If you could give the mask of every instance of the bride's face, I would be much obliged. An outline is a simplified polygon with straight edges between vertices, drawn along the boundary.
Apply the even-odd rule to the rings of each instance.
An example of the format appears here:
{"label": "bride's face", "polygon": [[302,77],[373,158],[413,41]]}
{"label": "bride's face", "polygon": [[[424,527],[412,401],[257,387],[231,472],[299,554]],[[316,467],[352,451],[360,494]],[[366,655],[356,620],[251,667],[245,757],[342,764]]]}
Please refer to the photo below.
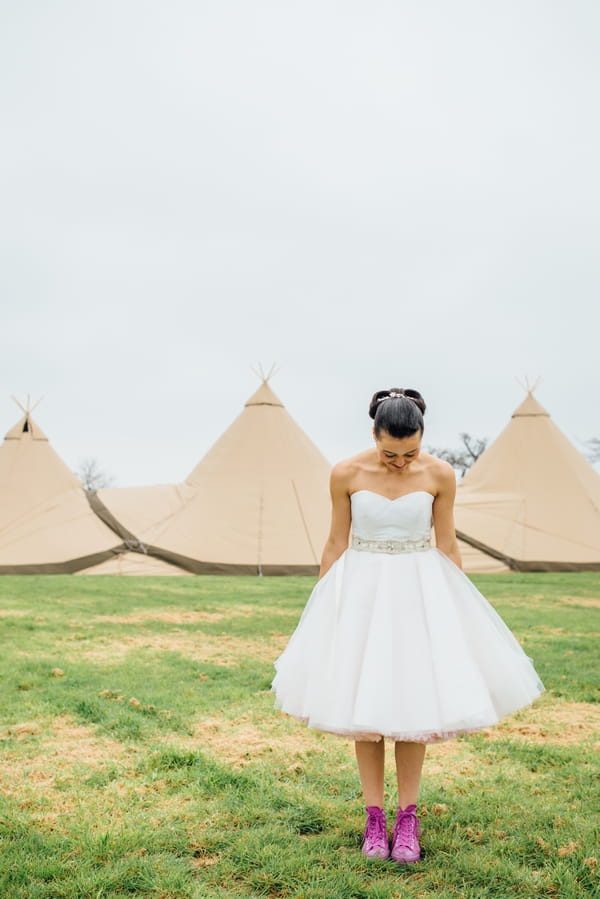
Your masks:
{"label": "bride's face", "polygon": [[418,457],[421,447],[422,435],[420,431],[407,437],[401,438],[394,438],[385,431],[380,431],[379,435],[374,435],[376,448],[380,462],[389,470],[396,472],[407,471],[412,462]]}

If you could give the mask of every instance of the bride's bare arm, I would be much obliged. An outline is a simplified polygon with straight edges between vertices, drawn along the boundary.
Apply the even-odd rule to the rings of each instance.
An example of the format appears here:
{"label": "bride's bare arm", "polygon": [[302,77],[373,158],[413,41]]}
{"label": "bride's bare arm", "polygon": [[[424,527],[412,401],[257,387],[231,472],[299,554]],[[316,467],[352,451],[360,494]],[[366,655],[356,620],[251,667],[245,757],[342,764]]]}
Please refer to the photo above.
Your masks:
{"label": "bride's bare arm", "polygon": [[433,522],[436,539],[436,546],[461,569],[463,567],[455,531],[454,516],[454,503],[456,492],[456,481],[453,469],[449,465],[441,470],[439,488],[433,506]]}
{"label": "bride's bare arm", "polygon": [[332,502],[332,511],[330,532],[324,548],[321,563],[319,577],[322,578],[325,574],[348,547],[351,518],[350,496],[348,491],[349,473],[347,464],[341,463],[333,468],[330,480],[330,490]]}

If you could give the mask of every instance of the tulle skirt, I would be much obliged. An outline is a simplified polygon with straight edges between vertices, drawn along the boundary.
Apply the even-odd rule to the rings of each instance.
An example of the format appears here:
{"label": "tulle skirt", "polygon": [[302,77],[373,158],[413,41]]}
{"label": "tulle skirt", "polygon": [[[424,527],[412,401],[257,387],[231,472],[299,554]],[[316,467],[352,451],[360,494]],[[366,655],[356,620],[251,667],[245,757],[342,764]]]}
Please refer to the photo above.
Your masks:
{"label": "tulle skirt", "polygon": [[390,554],[347,550],[315,586],[296,629],[282,655],[275,662],[276,674],[272,685],[276,707],[316,729],[361,740],[378,740],[382,737],[403,741],[434,742],[496,724],[502,717],[531,703],[545,689],[530,661],[502,619],[461,570],[434,547],[424,552]]}

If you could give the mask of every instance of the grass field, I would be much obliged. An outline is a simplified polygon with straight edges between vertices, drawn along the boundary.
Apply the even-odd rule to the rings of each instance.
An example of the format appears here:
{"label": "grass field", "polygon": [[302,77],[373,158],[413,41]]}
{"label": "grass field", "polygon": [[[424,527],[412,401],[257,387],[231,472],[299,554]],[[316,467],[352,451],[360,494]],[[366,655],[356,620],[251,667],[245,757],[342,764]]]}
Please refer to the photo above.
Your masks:
{"label": "grass field", "polygon": [[[346,899],[561,897],[600,896],[598,835],[600,734],[600,576],[596,574],[511,574],[473,578],[532,656],[548,691],[532,707],[505,720],[498,727],[428,748],[421,795],[424,860],[403,869],[390,862],[367,862],[359,851],[364,814],[351,742],[309,730],[273,709],[272,664],[291,634],[313,583],[307,578],[222,578],[0,577],[1,681],[3,704],[0,728],[0,899],[147,897]],[[389,753],[386,808],[394,809],[393,772]]]}

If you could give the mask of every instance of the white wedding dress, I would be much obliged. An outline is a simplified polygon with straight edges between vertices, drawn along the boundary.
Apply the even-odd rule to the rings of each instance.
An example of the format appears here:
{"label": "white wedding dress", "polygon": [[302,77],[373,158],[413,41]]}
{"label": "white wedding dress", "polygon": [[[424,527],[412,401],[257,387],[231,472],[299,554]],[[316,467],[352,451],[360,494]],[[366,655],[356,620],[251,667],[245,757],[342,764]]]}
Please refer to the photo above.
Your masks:
{"label": "white wedding dress", "polygon": [[351,494],[353,543],[317,583],[286,649],[275,663],[276,673],[272,686],[277,707],[307,723],[312,728],[363,740],[377,740],[382,736],[396,740],[432,742],[493,725],[504,715],[528,705],[545,689],[530,661],[498,614],[458,567],[430,543],[433,495],[421,490],[391,500],[366,489]]}

